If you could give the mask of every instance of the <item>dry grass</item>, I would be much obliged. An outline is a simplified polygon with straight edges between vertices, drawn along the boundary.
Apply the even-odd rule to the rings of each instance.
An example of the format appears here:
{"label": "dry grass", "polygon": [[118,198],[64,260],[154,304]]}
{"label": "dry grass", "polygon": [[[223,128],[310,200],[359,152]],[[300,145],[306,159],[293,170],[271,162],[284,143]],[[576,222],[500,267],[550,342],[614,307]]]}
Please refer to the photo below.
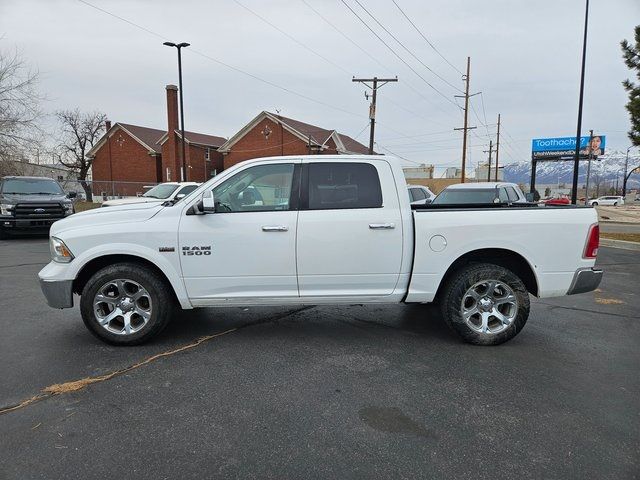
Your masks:
{"label": "dry grass", "polygon": [[601,232],[600,235],[602,238],[606,238],[610,239],[627,241],[634,242],[640,242],[640,233],[621,233]]}
{"label": "dry grass", "polygon": [[595,300],[596,303],[606,305],[617,305],[626,303],[621,300],[613,298],[604,298],[596,297]]}
{"label": "dry grass", "polygon": [[75,208],[76,212],[80,212],[100,207],[101,204],[92,202],[80,201],[79,201],[75,203]]}

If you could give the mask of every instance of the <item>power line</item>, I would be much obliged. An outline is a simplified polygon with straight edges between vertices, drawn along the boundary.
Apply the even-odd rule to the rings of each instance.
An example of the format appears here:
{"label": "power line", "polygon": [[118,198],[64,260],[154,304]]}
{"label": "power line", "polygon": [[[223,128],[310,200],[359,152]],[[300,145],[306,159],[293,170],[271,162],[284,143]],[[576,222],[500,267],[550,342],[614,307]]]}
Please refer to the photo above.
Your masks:
{"label": "power line", "polygon": [[448,64],[456,71],[463,76],[465,74],[455,66],[435,47],[422,32],[408,16],[396,1],[397,0],[392,0],[395,5],[402,14],[409,22],[431,48]]}
{"label": "power line", "polygon": [[239,1],[237,0],[232,0],[237,4],[285,36],[300,46],[323,60],[344,72],[347,74],[353,73],[345,69],[328,58],[317,52],[313,49],[307,46],[265,18]]}
{"label": "power line", "polygon": [[367,124],[363,127],[361,131],[360,131],[352,138],[356,139],[367,129],[370,127],[370,123],[368,121]]}
{"label": "power line", "polygon": [[[368,57],[388,72],[390,72],[387,65],[384,64],[366,50],[347,35],[345,34],[343,30],[339,28],[323,15],[308,2],[305,0],[300,0],[319,17],[334,30]],[[385,97],[387,101],[396,107],[408,113],[431,123],[445,126],[443,124],[411,110],[396,102],[388,96]],[[423,98],[419,91],[412,85],[405,81],[400,84],[402,88],[408,88]]]}
{"label": "power line", "polygon": [[423,62],[409,49],[379,21],[377,19],[367,8],[363,6],[359,0],[354,0],[376,23],[389,35],[408,53],[424,67],[443,82],[451,87],[458,92],[463,93],[460,89],[449,82],[443,77],[441,76]]}
{"label": "power line", "polygon": [[[375,35],[381,43],[383,43],[392,53],[395,56],[416,75],[425,83],[447,101],[453,105],[457,108],[459,108],[457,104],[431,84],[418,72],[410,65],[371,28],[346,2],[345,0],[341,0],[341,1],[363,25]],[[427,98],[420,94],[424,99],[431,103]]]}
{"label": "power line", "polygon": [[382,140],[384,141],[395,140],[399,139],[410,138],[415,138],[435,135],[447,133],[452,133],[451,129],[437,132],[432,132],[423,134],[411,135],[405,135],[397,137],[393,137]]}
{"label": "power line", "polygon": [[[354,116],[363,117],[363,115],[335,106],[280,85],[217,59],[195,49],[191,48],[187,51],[207,59],[236,72],[244,75],[265,84],[309,101],[326,107],[335,110]],[[163,40],[167,40],[168,38],[158,33],[92,4],[85,0],[78,0],[79,2],[95,9],[148,33]]]}
{"label": "power line", "polygon": [[486,126],[488,122],[487,121],[485,106],[484,101],[484,96],[482,91],[481,90],[480,95],[481,102],[482,108],[484,121],[484,125]]}

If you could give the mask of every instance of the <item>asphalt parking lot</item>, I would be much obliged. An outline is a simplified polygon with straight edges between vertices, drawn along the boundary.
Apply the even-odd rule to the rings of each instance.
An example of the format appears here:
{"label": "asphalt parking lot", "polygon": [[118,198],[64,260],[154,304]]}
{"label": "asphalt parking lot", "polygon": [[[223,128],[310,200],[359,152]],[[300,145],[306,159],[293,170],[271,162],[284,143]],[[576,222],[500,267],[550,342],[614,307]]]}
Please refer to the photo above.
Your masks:
{"label": "asphalt parking lot", "polygon": [[[639,320],[640,252],[602,248],[598,263],[607,271],[599,291],[571,297],[533,301],[532,314],[522,334],[501,347],[476,347],[464,344],[448,330],[433,307],[419,306],[206,309],[180,314],[154,343],[140,347],[118,348],[102,344],[84,328],[77,308],[59,311],[47,308],[35,275],[49,259],[46,238],[0,241],[0,409],[31,402],[0,415],[0,479],[50,478],[387,478],[577,478],[619,479],[640,477],[640,324]],[[69,382],[93,377],[84,388],[74,391]]]}

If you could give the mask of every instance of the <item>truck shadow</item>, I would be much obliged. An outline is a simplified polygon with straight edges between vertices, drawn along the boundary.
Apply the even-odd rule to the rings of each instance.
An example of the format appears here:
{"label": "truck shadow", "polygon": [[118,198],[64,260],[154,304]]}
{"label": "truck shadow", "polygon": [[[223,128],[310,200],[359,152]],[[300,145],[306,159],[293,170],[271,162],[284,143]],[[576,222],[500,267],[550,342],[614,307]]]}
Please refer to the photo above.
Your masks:
{"label": "truck shadow", "polygon": [[[273,307],[231,308],[204,308],[176,312],[172,321],[158,339],[160,341],[192,338],[230,329],[245,329],[260,325],[269,330],[261,329],[261,334],[278,335],[299,334],[301,330],[316,336],[332,335],[332,331],[345,325],[350,327],[349,331],[358,335],[388,335],[389,331],[423,337],[449,343],[460,343],[459,339],[446,325],[437,307],[433,305],[347,305],[341,306]],[[283,325],[287,328],[277,328]]]}

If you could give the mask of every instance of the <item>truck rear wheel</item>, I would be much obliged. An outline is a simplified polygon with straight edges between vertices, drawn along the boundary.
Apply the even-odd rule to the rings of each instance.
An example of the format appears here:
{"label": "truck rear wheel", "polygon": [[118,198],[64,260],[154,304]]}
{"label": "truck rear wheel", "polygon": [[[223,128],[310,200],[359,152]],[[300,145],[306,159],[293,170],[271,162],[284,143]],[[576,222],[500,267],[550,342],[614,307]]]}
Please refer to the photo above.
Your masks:
{"label": "truck rear wheel", "polygon": [[477,263],[464,268],[456,272],[445,287],[441,305],[442,314],[447,324],[468,343],[479,345],[497,345],[505,342],[516,336],[525,325],[529,315],[530,305],[528,291],[520,278],[509,270],[501,266],[487,263]]}
{"label": "truck rear wheel", "polygon": [[157,272],[140,265],[128,263],[120,263],[103,268],[94,274],[87,282],[82,292],[80,304],[81,314],[86,327],[101,340],[114,345],[137,345],[147,341],[159,333],[169,322],[174,306],[173,298],[168,294],[169,288],[164,279]]}

